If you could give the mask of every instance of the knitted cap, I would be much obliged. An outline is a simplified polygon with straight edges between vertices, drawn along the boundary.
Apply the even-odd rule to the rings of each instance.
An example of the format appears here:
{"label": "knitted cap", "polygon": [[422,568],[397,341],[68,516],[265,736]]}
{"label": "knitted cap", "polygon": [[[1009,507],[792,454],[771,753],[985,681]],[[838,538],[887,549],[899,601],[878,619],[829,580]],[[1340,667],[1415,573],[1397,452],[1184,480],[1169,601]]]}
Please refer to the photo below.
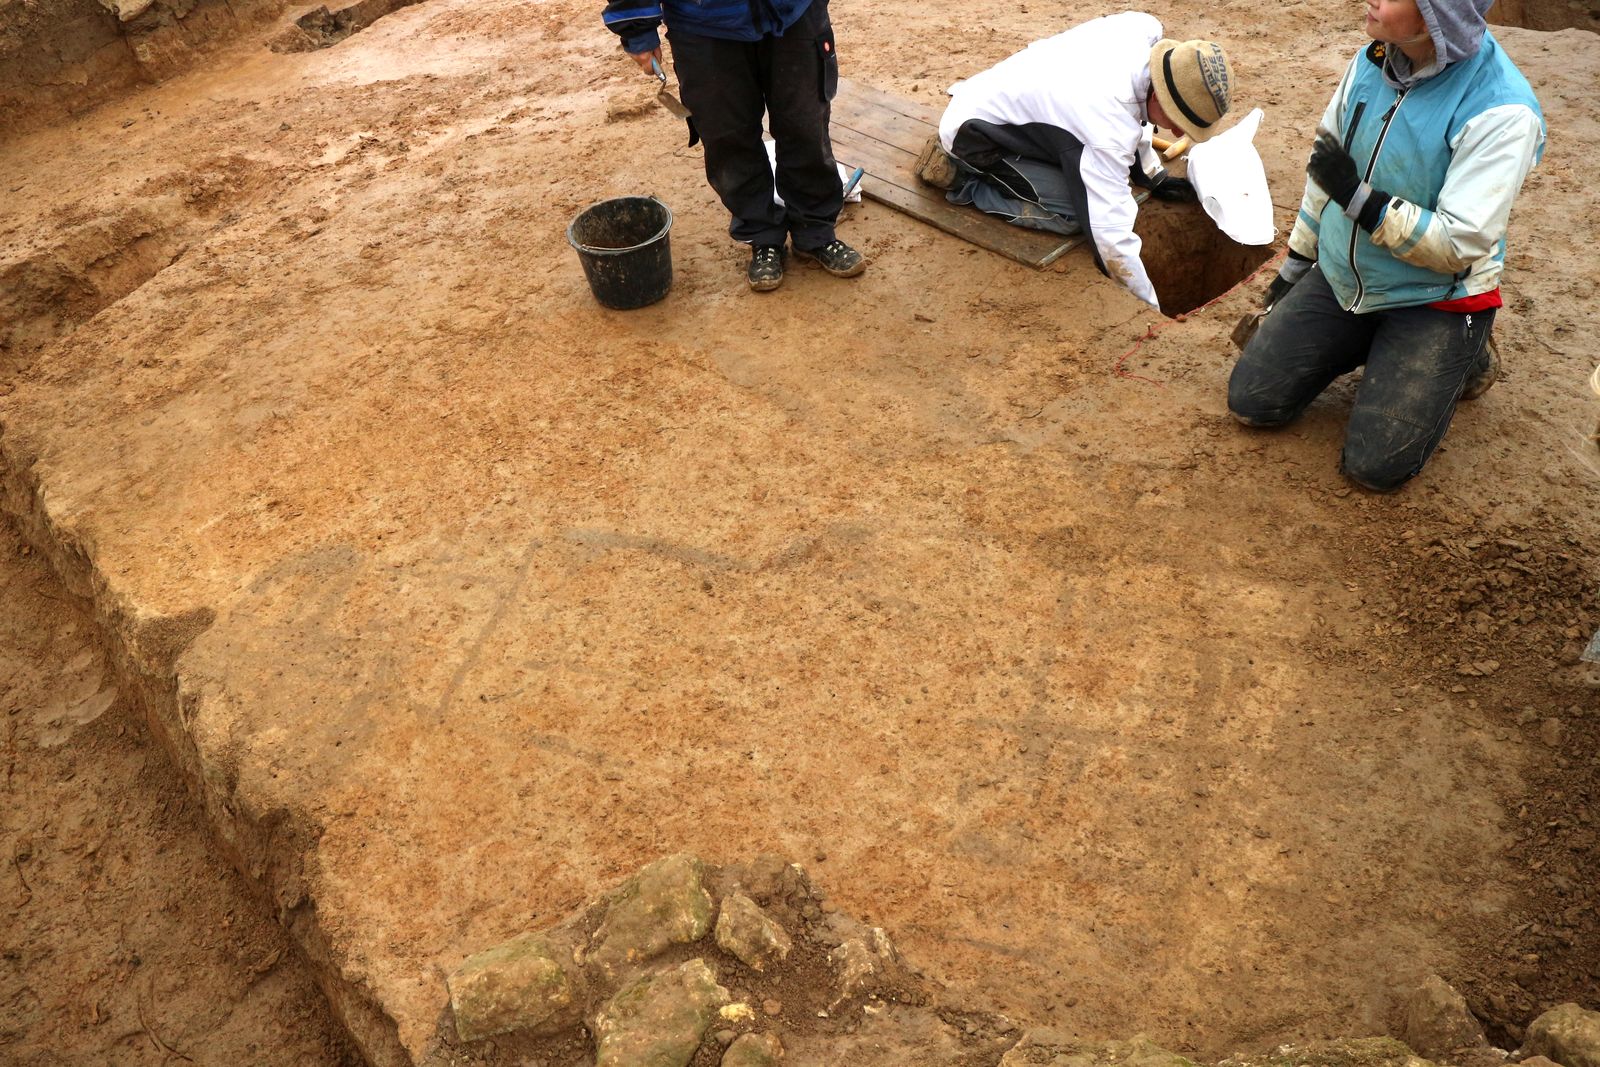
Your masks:
{"label": "knitted cap", "polygon": [[1195,40],[1181,42],[1162,38],[1150,52],[1152,86],[1162,109],[1196,143],[1204,141],[1217,132],[1217,124],[1229,109],[1232,78],[1230,65],[1220,46],[1208,41]]}

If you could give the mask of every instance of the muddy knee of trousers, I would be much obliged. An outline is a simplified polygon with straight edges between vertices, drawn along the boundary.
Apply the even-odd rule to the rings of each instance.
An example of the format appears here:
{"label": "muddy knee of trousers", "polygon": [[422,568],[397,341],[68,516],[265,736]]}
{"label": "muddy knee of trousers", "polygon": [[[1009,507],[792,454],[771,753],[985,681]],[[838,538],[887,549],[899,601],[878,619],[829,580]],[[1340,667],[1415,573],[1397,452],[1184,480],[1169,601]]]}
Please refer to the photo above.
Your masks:
{"label": "muddy knee of trousers", "polygon": [[1242,359],[1235,366],[1228,385],[1227,403],[1230,414],[1240,423],[1248,427],[1269,428],[1291,422],[1298,412],[1284,404],[1272,387],[1273,383]]}
{"label": "muddy knee of trousers", "polygon": [[1347,479],[1364,489],[1376,493],[1390,493],[1400,488],[1421,470],[1410,457],[1384,454],[1360,449],[1353,449],[1347,445],[1341,456],[1340,470]]}

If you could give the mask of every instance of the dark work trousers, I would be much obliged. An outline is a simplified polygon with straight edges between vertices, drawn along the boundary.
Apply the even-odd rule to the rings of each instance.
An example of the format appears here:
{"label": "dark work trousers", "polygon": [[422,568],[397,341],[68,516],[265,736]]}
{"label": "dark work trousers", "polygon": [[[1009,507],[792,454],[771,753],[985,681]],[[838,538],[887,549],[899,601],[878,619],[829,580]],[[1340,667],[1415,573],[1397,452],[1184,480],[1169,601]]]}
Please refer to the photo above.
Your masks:
{"label": "dark work trousers", "polygon": [[1335,378],[1366,365],[1347,427],[1340,469],[1352,480],[1374,491],[1389,492],[1419,473],[1446,433],[1465,382],[1488,358],[1486,347],[1495,312],[1491,310],[1467,314],[1417,306],[1354,314],[1343,309],[1317,266],[1312,268],[1267,315],[1239,358],[1229,382],[1228,406],[1237,419],[1251,426],[1281,426],[1294,420]]}
{"label": "dark work trousers", "polygon": [[[830,103],[837,86],[837,62],[826,0],[814,0],[804,15],[781,36],[769,35],[754,43],[724,40],[667,28],[683,100],[703,141],[707,179],[733,217],[729,232],[735,240],[758,245],[782,245],[790,235],[796,248],[813,252],[835,239],[835,223],[843,205],[843,191],[829,137]],[[765,111],[776,146],[776,189],[786,205],[780,208],[774,201],[774,177],[761,136]]]}

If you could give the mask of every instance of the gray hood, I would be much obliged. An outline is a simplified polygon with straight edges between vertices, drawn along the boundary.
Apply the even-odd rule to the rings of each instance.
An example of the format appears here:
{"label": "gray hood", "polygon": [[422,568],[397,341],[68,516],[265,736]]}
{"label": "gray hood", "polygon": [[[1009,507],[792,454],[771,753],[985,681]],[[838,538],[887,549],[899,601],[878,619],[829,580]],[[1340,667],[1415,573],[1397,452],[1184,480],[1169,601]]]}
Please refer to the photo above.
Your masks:
{"label": "gray hood", "polygon": [[1479,50],[1486,28],[1485,15],[1495,0],[1415,0],[1436,50],[1436,64],[1440,67],[1472,57]]}

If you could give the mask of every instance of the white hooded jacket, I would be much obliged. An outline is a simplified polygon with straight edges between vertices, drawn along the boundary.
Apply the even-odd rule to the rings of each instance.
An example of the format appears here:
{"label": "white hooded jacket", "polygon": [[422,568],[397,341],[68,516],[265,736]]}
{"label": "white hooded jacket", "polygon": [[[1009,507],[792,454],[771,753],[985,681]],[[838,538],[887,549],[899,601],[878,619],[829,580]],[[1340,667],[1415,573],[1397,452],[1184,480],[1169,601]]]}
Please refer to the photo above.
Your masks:
{"label": "white hooded jacket", "polygon": [[1076,165],[1087,194],[1088,218],[1079,220],[1090,235],[1106,272],[1150,305],[1160,306],[1140,256],[1141,239],[1132,231],[1138,208],[1128,181],[1139,147],[1151,86],[1150,51],[1163,35],[1161,23],[1153,16],[1138,12],[1126,12],[1092,20],[1042,40],[951,89],[952,98],[940,122],[940,140],[949,152],[962,125],[971,120],[1014,126],[1042,124],[1059,128],[1083,146]]}

